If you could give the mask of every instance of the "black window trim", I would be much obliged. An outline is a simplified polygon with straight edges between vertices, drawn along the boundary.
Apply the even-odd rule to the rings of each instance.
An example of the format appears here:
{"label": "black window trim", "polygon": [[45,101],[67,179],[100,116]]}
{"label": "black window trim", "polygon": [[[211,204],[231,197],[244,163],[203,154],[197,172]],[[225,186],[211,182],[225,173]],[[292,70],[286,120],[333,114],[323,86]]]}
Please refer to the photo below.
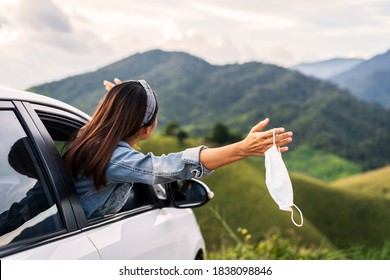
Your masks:
{"label": "black window trim", "polygon": [[[42,121],[41,117],[52,119],[54,121],[70,122],[75,121],[79,127],[84,124],[86,120],[77,115],[72,114],[67,111],[62,111],[56,108],[52,108],[46,105],[38,105],[27,102],[23,102],[23,105],[26,109],[32,119],[48,149],[52,160],[52,175],[57,175],[57,181],[56,188],[60,195],[67,198],[66,200],[62,201],[62,205],[63,209],[69,217],[71,217],[75,223],[70,224],[68,230],[74,230],[82,228],[87,224],[86,218],[72,181],[67,171],[64,163],[56,148],[54,143],[50,135]],[[61,181],[61,185],[57,183]]]}
{"label": "black window trim", "polygon": [[155,205],[152,204],[146,205],[135,208],[130,210],[124,211],[114,214],[89,220],[89,225],[81,229],[83,232],[91,230],[108,225],[115,222],[128,219],[132,217],[137,216],[141,214],[155,210],[160,210]]}
{"label": "black window trim", "polygon": [[34,149],[34,153],[38,160],[41,167],[44,167],[38,172],[42,172],[43,179],[45,180],[45,184],[49,188],[51,193],[53,194],[52,199],[54,199],[57,210],[61,218],[62,227],[55,232],[51,232],[36,236],[13,243],[8,244],[2,247],[0,251],[0,258],[5,256],[29,249],[30,248],[35,247],[39,244],[43,242],[47,242],[53,238],[57,239],[64,235],[68,233],[68,229],[66,224],[61,214],[61,205],[58,199],[55,194],[52,182],[50,182],[40,150],[36,143],[36,132],[34,128],[31,124],[31,120],[26,114],[26,112],[20,103],[0,100],[0,111],[10,111],[14,113],[23,129],[28,137],[28,141],[33,149]]}
{"label": "black window trim", "polygon": [[42,135],[42,131],[39,127],[39,118],[28,104],[20,101],[13,101],[19,118],[29,137],[33,142],[34,147],[38,153],[39,158],[43,166],[48,183],[55,197],[58,210],[62,218],[63,225],[67,231],[72,231],[77,229],[77,225],[74,214],[70,207],[69,199],[66,193],[64,183],[61,175],[58,170],[57,163],[51,147],[46,136]]}

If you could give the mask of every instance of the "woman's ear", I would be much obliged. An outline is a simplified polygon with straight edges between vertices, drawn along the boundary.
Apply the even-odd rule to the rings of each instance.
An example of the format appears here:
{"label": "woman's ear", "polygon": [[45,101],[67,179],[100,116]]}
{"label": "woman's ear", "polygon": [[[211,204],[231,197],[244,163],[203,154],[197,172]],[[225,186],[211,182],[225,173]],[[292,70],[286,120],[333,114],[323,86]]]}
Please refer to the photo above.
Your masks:
{"label": "woman's ear", "polygon": [[144,126],[142,129],[144,135],[150,135],[152,133],[153,129],[153,127],[151,126]]}

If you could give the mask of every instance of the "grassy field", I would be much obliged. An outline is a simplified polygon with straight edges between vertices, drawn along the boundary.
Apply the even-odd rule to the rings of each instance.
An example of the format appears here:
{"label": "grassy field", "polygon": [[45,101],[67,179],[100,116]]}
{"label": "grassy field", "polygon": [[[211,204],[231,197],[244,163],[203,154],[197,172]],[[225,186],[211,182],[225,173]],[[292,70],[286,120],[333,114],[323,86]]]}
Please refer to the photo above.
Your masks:
{"label": "grassy field", "polygon": [[390,165],[382,168],[375,170],[340,179],[330,185],[336,189],[348,191],[353,192],[351,193],[361,194],[374,197],[390,199]]}
{"label": "grassy field", "polygon": [[359,164],[342,158],[336,155],[324,152],[317,149],[314,149],[307,145],[302,145],[290,151],[286,157],[285,162],[289,169],[314,176],[327,181],[331,181],[351,175],[361,173],[363,168]]}
{"label": "grassy field", "polygon": [[[243,227],[250,233],[250,241],[254,249],[259,244],[269,243],[276,235],[292,248],[304,248],[305,253],[314,249],[313,258],[343,258],[356,251],[360,252],[357,258],[364,258],[371,255],[375,258],[390,258],[390,211],[389,187],[390,177],[390,167],[341,179],[331,183],[300,173],[290,172],[294,190],[294,202],[302,210],[304,217],[304,225],[300,228],[294,226],[291,221],[289,212],[280,211],[270,196],[265,184],[264,159],[252,158],[220,168],[204,180],[215,193],[215,197],[206,205],[194,210],[203,233],[209,251],[223,258],[223,254],[231,250],[237,250],[237,240],[232,233]],[[149,140],[142,145],[142,150],[148,151],[152,150],[156,155],[181,150],[188,146],[193,146],[200,143],[195,140],[190,140],[183,146],[178,145],[176,139],[158,136]],[[292,256],[303,258],[298,253]]]}

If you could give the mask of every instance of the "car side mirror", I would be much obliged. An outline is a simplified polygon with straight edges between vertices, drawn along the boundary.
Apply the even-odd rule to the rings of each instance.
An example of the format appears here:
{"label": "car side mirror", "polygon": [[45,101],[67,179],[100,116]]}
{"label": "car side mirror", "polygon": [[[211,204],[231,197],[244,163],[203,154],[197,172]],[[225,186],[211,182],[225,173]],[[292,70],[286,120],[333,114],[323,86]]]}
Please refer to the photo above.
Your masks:
{"label": "car side mirror", "polygon": [[182,180],[173,182],[166,185],[166,192],[174,207],[179,208],[192,208],[201,206],[207,203],[214,195],[214,194],[205,183],[195,179],[188,180]]}

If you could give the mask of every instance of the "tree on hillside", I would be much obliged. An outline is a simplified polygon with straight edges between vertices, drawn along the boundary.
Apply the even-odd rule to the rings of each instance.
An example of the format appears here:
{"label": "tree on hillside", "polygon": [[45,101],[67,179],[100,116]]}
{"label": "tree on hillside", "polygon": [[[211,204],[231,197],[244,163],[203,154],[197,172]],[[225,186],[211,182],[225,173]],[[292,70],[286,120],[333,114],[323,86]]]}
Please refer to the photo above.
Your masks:
{"label": "tree on hillside", "polygon": [[179,124],[175,121],[170,121],[172,122],[167,123],[165,127],[164,128],[163,133],[168,136],[176,136],[178,132],[179,128]]}
{"label": "tree on hillside", "polygon": [[188,133],[182,130],[179,130],[177,134],[177,138],[180,145],[183,145],[184,143],[185,139],[189,137]]}
{"label": "tree on hillside", "polygon": [[232,133],[228,128],[228,127],[221,123],[216,123],[213,128],[210,135],[207,138],[207,140],[215,143],[221,145],[227,144],[235,142],[239,140],[241,140],[241,135],[237,133]]}
{"label": "tree on hillside", "polygon": [[166,136],[176,137],[180,145],[184,144],[185,139],[189,137],[188,133],[181,129],[180,128],[179,124],[175,121],[171,121],[165,126],[163,131]]}

